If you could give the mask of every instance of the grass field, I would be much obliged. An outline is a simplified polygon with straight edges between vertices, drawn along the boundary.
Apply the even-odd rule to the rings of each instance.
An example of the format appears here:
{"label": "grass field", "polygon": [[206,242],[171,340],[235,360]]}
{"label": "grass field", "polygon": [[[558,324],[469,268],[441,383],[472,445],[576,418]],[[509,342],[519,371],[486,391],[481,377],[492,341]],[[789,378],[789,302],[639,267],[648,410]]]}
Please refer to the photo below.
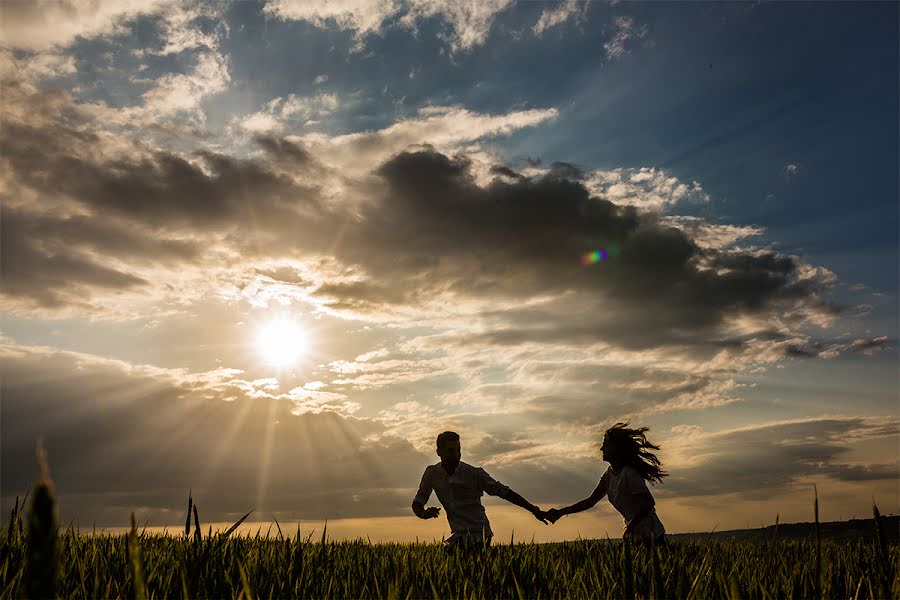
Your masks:
{"label": "grass field", "polygon": [[232,535],[248,514],[224,532],[203,535],[196,507],[189,501],[184,535],[147,534],[133,526],[129,534],[85,534],[58,525],[54,495],[44,466],[27,511],[21,510],[18,502],[0,530],[0,600],[11,598],[247,598],[583,598],[900,598],[900,543],[890,542],[881,515],[874,509],[879,536],[867,540],[819,540],[817,500],[815,504],[816,536],[806,540],[779,540],[776,529],[770,539],[754,541],[677,540],[657,548],[637,547],[619,541],[585,540],[551,544],[517,543],[497,544],[466,554],[446,553],[440,544],[372,544],[365,540],[330,542],[324,530],[319,538],[283,535],[279,524],[277,537]]}
{"label": "grass field", "polygon": [[[817,551],[816,541],[720,542],[683,541],[653,550],[607,541],[585,540],[554,544],[496,544],[483,552],[466,555],[447,555],[439,544],[371,544],[364,540],[336,542],[319,539],[212,536],[141,535],[139,531],[118,535],[86,535],[70,530],[59,532],[51,553],[32,559],[28,530],[6,524],[0,543],[0,597],[159,598],[288,598],[459,598],[476,597],[733,598],[872,598],[899,597],[900,589],[890,575],[900,568],[900,546],[894,544],[887,549],[892,564],[888,567],[878,541],[822,541]],[[53,574],[28,562],[43,559],[56,564]],[[55,586],[47,578],[55,576]]]}

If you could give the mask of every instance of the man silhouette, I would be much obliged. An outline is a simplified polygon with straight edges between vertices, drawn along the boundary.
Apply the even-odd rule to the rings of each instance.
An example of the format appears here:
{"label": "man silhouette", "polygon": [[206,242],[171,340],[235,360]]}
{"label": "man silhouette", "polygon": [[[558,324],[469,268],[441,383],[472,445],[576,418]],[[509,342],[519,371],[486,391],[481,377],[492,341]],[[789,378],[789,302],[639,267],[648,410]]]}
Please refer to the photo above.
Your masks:
{"label": "man silhouette", "polygon": [[436,445],[440,462],[425,469],[418,491],[412,503],[412,510],[416,516],[422,519],[438,518],[440,511],[438,507],[425,508],[433,490],[445,509],[452,535],[444,542],[447,549],[479,547],[483,543],[488,545],[493,535],[481,498],[483,493],[500,497],[531,512],[539,520],[547,525],[545,513],[508,487],[495,480],[483,469],[461,462],[461,447],[459,434],[447,430],[437,436]]}

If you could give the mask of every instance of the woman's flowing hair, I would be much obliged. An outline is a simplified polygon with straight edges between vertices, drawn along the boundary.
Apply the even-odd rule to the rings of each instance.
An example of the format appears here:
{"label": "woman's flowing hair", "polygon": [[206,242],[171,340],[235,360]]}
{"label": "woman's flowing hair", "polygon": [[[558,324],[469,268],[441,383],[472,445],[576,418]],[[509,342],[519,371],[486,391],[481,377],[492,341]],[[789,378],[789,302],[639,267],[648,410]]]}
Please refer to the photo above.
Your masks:
{"label": "woman's flowing hair", "polygon": [[661,469],[661,463],[657,457],[651,450],[659,450],[660,446],[651,443],[647,439],[645,434],[651,428],[643,427],[632,429],[627,427],[631,422],[620,422],[607,429],[605,433],[609,441],[614,444],[620,454],[625,465],[635,468],[644,479],[654,484],[661,482],[663,478],[669,474]]}

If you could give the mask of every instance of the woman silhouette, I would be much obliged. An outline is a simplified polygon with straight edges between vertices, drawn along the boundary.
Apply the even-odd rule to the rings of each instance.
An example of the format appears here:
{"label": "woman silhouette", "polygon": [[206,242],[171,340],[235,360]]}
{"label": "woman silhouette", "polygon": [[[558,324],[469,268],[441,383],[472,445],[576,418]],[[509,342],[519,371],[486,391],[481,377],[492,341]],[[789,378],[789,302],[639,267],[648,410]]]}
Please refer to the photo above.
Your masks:
{"label": "woman silhouette", "polygon": [[625,523],[623,537],[639,543],[663,543],[665,539],[665,530],[655,511],[655,502],[645,482],[658,483],[668,474],[661,469],[661,463],[652,451],[661,448],[648,441],[645,434],[650,429],[646,427],[630,429],[629,422],[616,424],[606,430],[601,448],[602,459],[610,464],[595,489],[589,497],[570,506],[558,509],[554,508],[545,513],[550,522],[556,522],[560,517],[590,509],[606,495],[610,502],[623,516]]}

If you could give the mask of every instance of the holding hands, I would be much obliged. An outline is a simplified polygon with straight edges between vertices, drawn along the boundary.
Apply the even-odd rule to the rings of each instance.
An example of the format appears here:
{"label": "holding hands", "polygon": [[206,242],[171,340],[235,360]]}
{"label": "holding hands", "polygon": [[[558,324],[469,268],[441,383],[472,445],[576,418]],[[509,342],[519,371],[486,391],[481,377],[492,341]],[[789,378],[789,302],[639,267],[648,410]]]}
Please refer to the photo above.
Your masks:
{"label": "holding hands", "polygon": [[554,523],[565,514],[560,509],[552,508],[545,512],[545,517],[551,524]]}
{"label": "holding hands", "polygon": [[536,511],[533,511],[534,516],[540,521],[546,524],[553,524],[561,517],[565,515],[560,509],[554,508],[545,511],[535,507]]}
{"label": "holding hands", "polygon": [[546,515],[546,511],[544,511],[538,507],[534,506],[532,511],[531,511],[535,518],[545,524],[549,524],[548,523]]}

